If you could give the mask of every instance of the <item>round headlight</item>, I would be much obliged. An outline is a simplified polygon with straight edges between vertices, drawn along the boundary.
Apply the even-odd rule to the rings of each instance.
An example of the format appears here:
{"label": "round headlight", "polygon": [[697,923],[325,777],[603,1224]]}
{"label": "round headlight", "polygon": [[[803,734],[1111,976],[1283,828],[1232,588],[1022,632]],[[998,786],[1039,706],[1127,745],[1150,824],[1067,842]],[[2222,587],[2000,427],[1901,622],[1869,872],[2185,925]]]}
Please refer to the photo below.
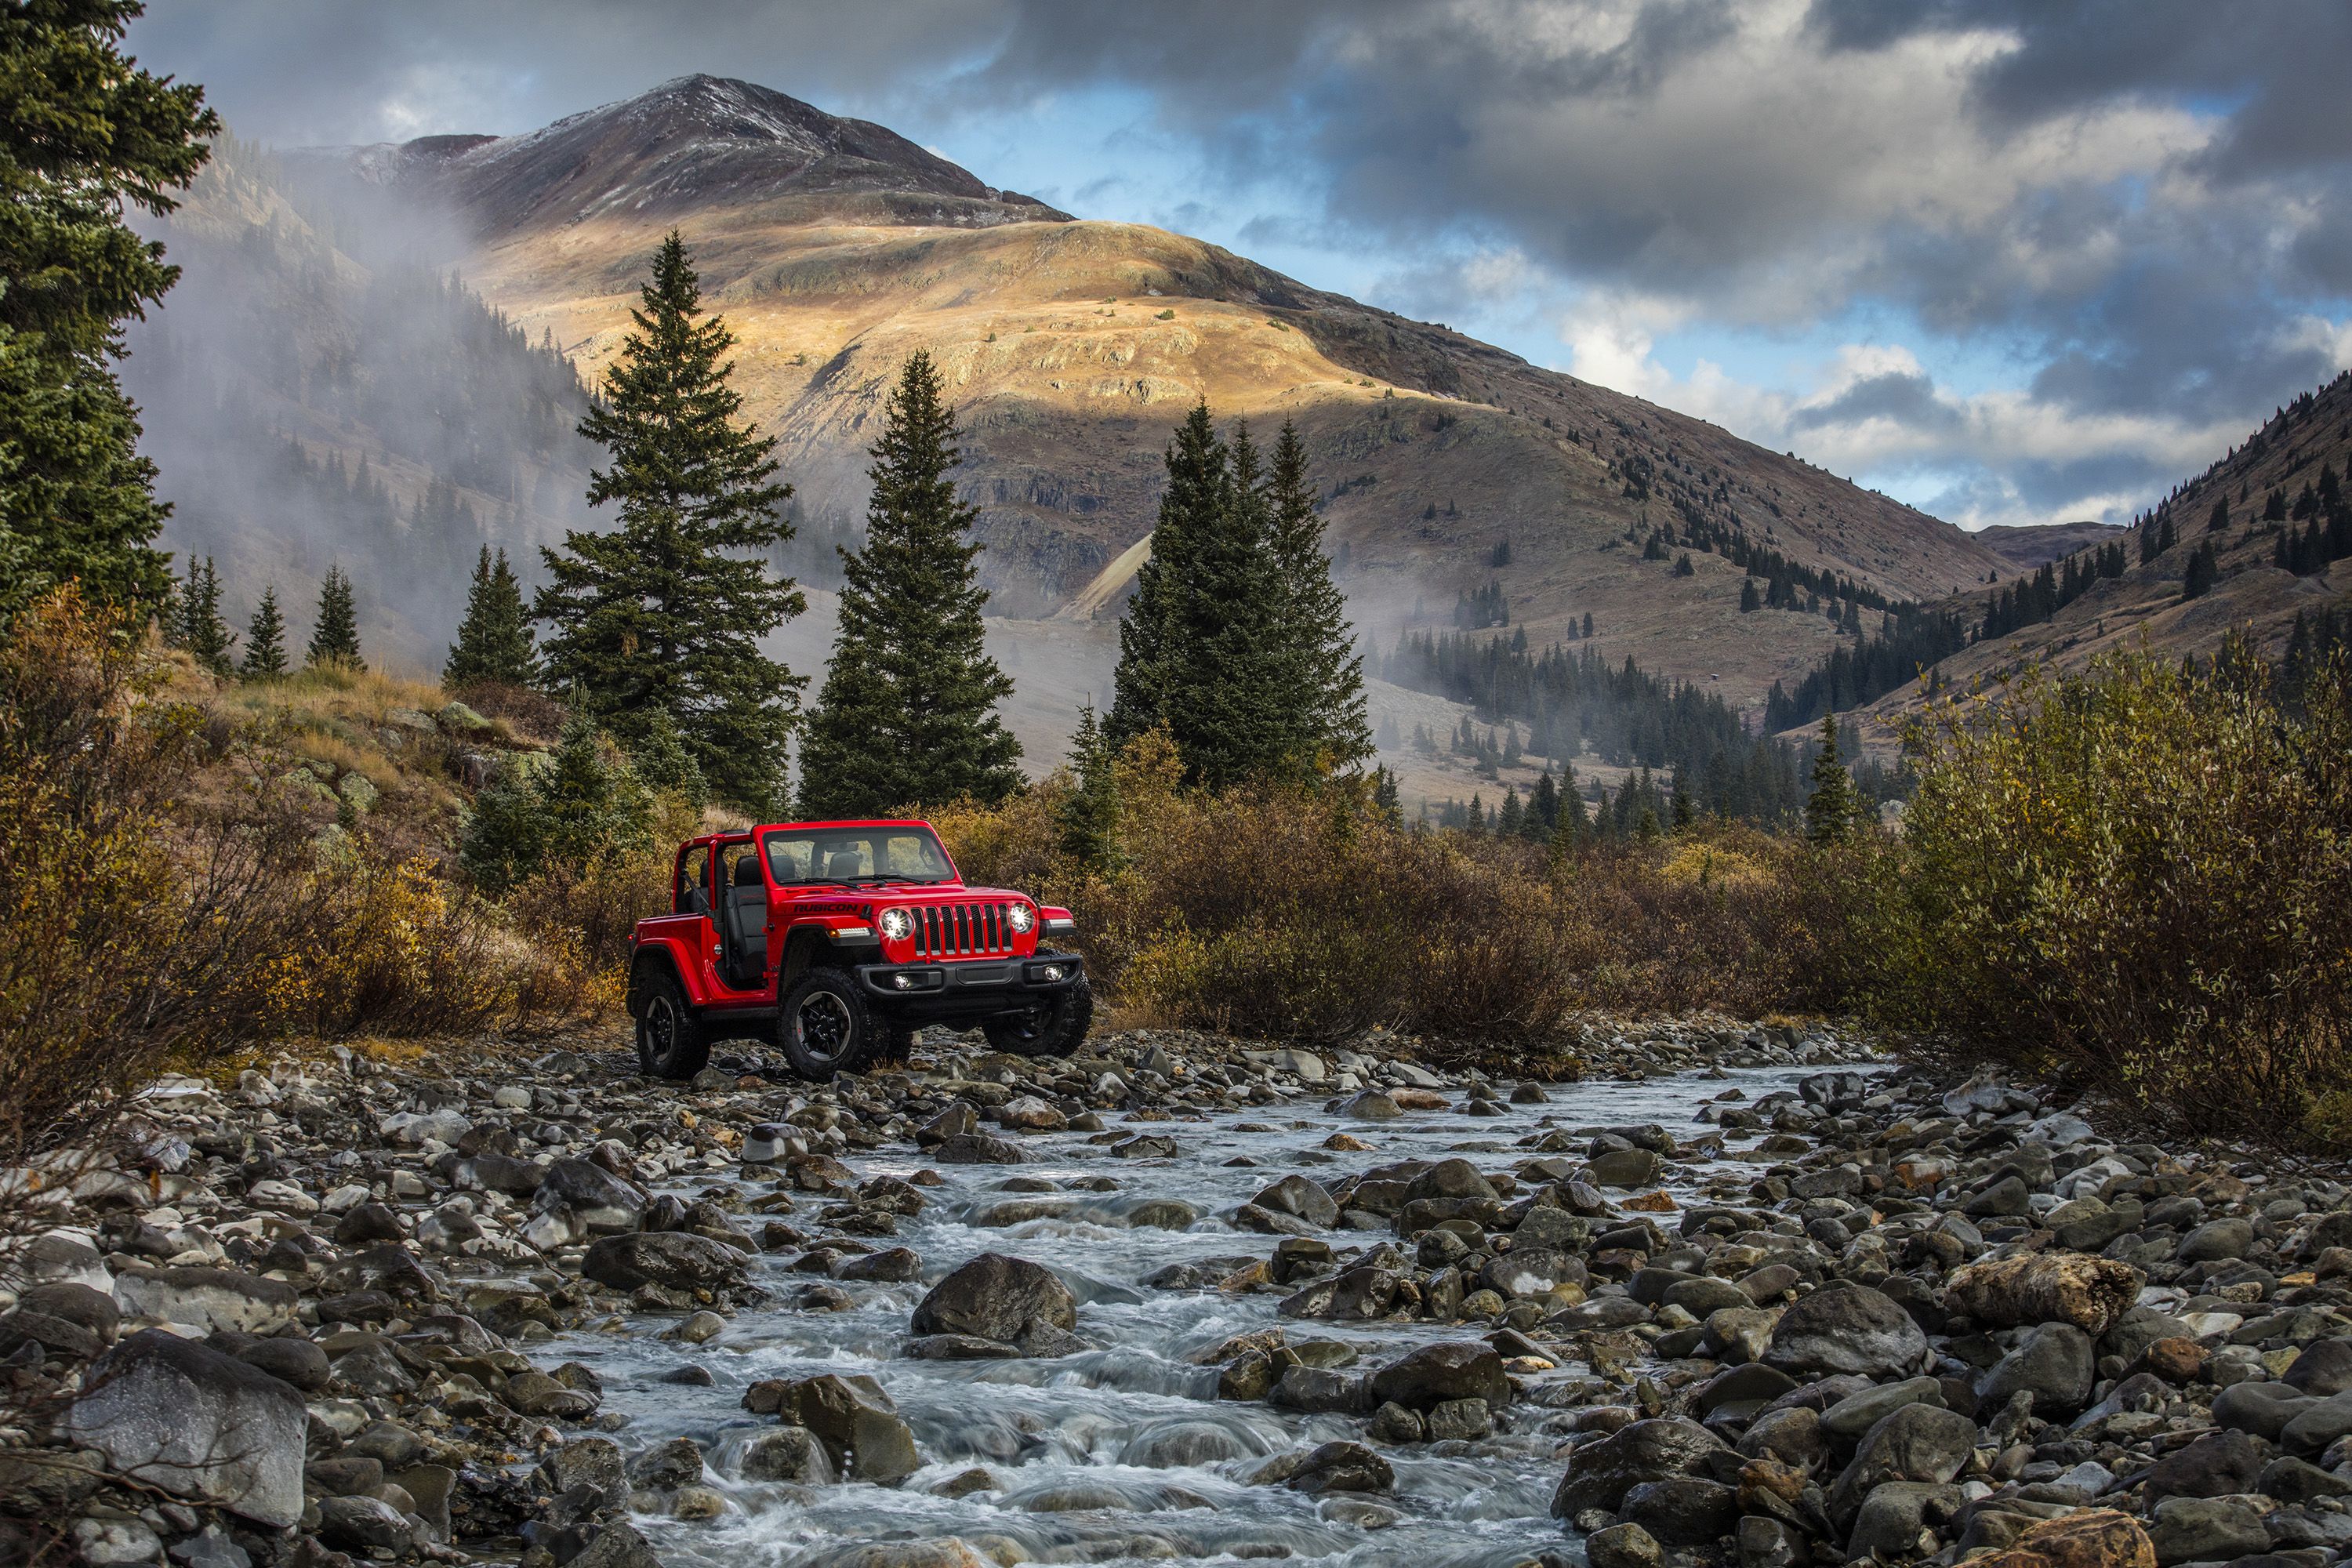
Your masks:
{"label": "round headlight", "polygon": [[909,911],[902,908],[889,908],[881,911],[878,920],[879,928],[885,937],[894,940],[905,939],[912,932],[913,923]]}
{"label": "round headlight", "polygon": [[1009,907],[1006,918],[1013,931],[1017,933],[1026,934],[1035,923],[1034,910],[1026,903],[1015,902]]}

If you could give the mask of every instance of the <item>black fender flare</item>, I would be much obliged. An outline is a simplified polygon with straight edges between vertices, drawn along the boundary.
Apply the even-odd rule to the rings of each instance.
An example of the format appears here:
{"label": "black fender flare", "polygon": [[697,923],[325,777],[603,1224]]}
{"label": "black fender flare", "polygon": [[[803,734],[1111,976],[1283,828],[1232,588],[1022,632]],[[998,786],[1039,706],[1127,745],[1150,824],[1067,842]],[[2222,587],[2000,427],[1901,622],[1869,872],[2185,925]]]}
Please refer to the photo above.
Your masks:
{"label": "black fender flare", "polygon": [[625,1011],[633,1020],[641,1016],[649,983],[657,975],[667,974],[690,998],[692,994],[667,943],[651,942],[640,946],[632,957],[625,999]]}

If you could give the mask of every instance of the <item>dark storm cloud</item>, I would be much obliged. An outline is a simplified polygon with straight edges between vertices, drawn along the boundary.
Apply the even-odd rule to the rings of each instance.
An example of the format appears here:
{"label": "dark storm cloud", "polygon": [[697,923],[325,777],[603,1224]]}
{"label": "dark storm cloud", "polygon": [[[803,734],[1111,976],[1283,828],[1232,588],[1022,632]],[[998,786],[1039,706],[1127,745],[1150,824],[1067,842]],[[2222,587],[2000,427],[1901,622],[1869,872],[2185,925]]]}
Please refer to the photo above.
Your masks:
{"label": "dark storm cloud", "polygon": [[[1522,256],[1545,298],[1583,289],[1696,327],[1805,331],[1858,310],[1895,312],[1960,345],[1996,342],[2035,373],[2030,394],[2058,415],[2160,415],[2200,428],[2258,415],[2336,368],[2352,268],[2352,130],[2340,79],[2352,53],[2352,5],[2332,0],[915,0],[862,5],[412,0],[397,7],[222,0],[161,8],[133,33],[149,63],[206,82],[241,132],[281,142],[362,140],[452,130],[520,131],[693,69],[741,76],[921,135],[1077,89],[1128,87],[1216,179],[1284,181],[1298,207],[1264,221],[1391,253],[1421,298],[1444,297],[1428,269],[1468,254]],[[2084,473],[2026,471],[2021,459],[2009,493],[2090,481]],[[1929,397],[1910,406],[1923,437],[1942,429]]]}
{"label": "dark storm cloud", "polygon": [[1912,373],[1885,373],[1853,381],[1830,400],[1798,411],[1790,421],[1792,430],[1815,429],[1825,426],[1857,424],[1873,419],[1891,419],[1920,430],[1956,430],[1962,421],[1958,411],[1937,397],[1934,384],[1927,375]]}

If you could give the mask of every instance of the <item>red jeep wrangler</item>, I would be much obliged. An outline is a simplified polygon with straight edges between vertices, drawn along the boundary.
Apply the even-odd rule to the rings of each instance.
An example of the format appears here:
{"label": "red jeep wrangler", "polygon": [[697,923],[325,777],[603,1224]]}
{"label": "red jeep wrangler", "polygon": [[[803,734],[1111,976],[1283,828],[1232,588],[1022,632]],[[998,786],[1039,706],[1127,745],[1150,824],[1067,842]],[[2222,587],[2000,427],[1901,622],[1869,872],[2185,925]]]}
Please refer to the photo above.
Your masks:
{"label": "red jeep wrangler", "polygon": [[922,1024],[980,1025],[993,1047],[1029,1056],[1068,1056],[1086,1037],[1093,1003],[1081,958],[1047,944],[1075,930],[1071,914],[1008,890],[968,888],[929,824],[908,820],[797,823],[700,836],[681,847],[675,860],[672,910],[637,922],[626,998],[643,1072],[678,1080],[704,1068],[713,1039],[773,1037],[796,1073],[818,1082],[877,1061],[903,1060]]}

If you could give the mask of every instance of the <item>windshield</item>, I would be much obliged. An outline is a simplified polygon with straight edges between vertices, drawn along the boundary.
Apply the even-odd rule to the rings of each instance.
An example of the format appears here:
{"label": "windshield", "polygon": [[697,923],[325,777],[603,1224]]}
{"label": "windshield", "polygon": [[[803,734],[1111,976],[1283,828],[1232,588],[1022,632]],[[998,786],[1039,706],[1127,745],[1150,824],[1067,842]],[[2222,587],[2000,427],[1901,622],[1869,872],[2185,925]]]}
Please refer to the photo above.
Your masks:
{"label": "windshield", "polygon": [[956,872],[930,830],[914,827],[776,831],[764,839],[771,878],[780,886],[873,882],[938,883],[952,880]]}

